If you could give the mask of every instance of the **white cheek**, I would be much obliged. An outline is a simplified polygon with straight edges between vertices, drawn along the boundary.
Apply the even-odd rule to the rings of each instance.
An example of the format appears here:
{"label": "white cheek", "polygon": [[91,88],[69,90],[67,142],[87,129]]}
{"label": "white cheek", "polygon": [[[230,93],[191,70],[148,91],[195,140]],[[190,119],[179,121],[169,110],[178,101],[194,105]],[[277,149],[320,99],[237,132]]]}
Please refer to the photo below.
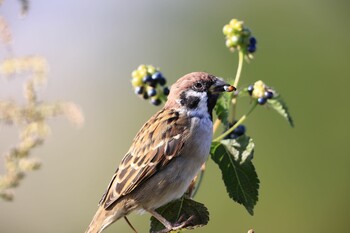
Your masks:
{"label": "white cheek", "polygon": [[206,92],[198,92],[191,90],[186,93],[186,95],[187,97],[192,96],[199,97],[200,100],[196,108],[194,109],[187,109],[187,115],[191,117],[200,117],[198,118],[206,117],[210,117],[208,112],[207,101],[208,100]]}

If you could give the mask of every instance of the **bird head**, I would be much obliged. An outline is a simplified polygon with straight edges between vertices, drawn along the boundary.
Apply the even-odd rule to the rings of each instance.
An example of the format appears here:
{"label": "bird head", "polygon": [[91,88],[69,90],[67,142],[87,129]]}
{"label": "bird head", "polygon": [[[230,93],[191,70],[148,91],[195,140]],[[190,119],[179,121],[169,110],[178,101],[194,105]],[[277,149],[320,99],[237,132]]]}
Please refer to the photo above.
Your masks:
{"label": "bird head", "polygon": [[212,111],[221,92],[230,92],[236,89],[235,88],[221,79],[219,78],[204,72],[194,72],[186,75],[179,79],[178,79],[176,83],[172,85],[167,101],[164,108],[178,108],[185,111],[198,116],[203,115],[207,113],[212,117]]}

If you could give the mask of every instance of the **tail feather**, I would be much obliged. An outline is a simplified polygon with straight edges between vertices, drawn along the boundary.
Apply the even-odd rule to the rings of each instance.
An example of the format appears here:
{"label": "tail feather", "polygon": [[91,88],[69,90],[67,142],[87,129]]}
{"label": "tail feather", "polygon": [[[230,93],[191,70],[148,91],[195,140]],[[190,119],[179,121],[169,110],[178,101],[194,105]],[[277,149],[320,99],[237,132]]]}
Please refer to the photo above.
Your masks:
{"label": "tail feather", "polygon": [[101,206],[100,205],[90,224],[85,233],[99,233],[101,232],[111,224],[119,219],[125,215],[124,211],[121,211],[117,209],[117,211],[110,210],[106,210]]}

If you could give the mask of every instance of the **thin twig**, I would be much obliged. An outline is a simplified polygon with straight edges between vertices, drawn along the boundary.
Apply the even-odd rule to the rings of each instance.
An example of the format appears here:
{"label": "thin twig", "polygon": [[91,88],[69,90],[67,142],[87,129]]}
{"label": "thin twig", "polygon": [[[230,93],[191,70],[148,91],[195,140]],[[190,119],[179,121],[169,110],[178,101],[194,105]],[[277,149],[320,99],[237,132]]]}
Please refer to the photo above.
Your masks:
{"label": "thin twig", "polygon": [[237,88],[240,78],[243,65],[244,55],[242,51],[239,51],[239,57],[238,66],[235,79],[233,86]]}
{"label": "thin twig", "polygon": [[202,168],[201,166],[201,170],[199,174],[199,175],[196,176],[196,180],[199,177],[197,184],[192,192],[191,196],[192,198],[196,195],[201,184],[203,179],[206,168],[206,163],[203,163]]}
{"label": "thin twig", "polygon": [[213,133],[214,135],[220,125],[221,124],[221,120],[217,119],[216,120],[213,125]]}
{"label": "thin twig", "polygon": [[[233,124],[236,117],[237,96],[236,98],[235,93],[236,92],[232,92],[231,94],[231,98],[229,99],[230,103],[229,103],[231,107],[230,108],[228,120],[231,124]],[[239,51],[238,56],[239,54],[238,65],[234,82],[233,86],[237,89],[238,89],[238,86],[241,75],[244,59],[244,53],[241,51]]]}

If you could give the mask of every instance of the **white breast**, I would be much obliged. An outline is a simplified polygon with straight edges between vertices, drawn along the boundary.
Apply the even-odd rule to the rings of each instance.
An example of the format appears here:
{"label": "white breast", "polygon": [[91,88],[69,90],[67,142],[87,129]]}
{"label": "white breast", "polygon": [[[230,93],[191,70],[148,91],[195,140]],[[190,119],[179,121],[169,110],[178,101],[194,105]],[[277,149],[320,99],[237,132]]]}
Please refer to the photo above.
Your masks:
{"label": "white breast", "polygon": [[188,92],[188,95],[194,95],[200,97],[200,101],[196,109],[188,109],[184,111],[187,116],[191,118],[190,136],[186,142],[182,155],[187,165],[185,169],[188,176],[184,185],[187,188],[191,181],[199,171],[203,163],[207,160],[210,150],[212,139],[212,127],[213,127],[211,118],[208,112],[207,101],[207,93],[203,92]]}

